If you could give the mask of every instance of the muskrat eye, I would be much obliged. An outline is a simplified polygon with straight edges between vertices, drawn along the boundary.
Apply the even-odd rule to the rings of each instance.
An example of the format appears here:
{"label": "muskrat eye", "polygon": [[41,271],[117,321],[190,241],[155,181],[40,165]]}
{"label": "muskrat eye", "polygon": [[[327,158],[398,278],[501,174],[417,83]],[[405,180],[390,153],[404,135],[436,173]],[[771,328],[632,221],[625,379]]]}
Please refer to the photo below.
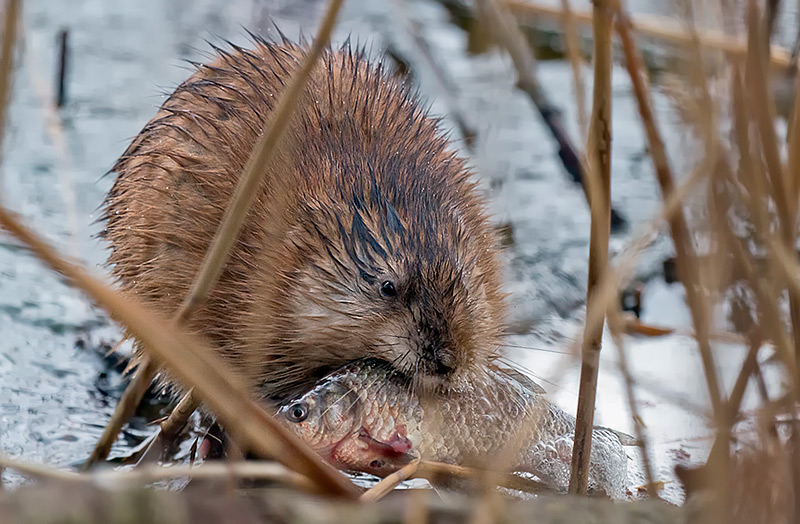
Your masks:
{"label": "muskrat eye", "polygon": [[397,296],[397,291],[393,282],[388,280],[381,283],[381,293],[385,296],[389,297],[393,297]]}
{"label": "muskrat eye", "polygon": [[296,402],[288,407],[286,414],[287,418],[291,421],[297,423],[301,422],[307,419],[309,413],[307,404],[304,402]]}

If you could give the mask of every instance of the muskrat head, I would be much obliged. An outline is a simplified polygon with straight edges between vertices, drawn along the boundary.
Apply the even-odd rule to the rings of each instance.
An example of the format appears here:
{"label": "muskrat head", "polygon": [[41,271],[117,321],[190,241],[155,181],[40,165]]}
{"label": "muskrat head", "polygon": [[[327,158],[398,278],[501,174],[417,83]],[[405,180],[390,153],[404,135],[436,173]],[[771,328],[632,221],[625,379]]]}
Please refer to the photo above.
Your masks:
{"label": "muskrat head", "polygon": [[370,190],[349,192],[346,204],[336,199],[307,206],[300,226],[289,235],[291,257],[297,266],[277,278],[283,279],[285,294],[281,299],[284,322],[284,340],[297,349],[284,357],[297,369],[304,365],[298,359],[309,359],[309,364],[338,366],[356,358],[377,357],[386,360],[411,379],[410,383],[425,390],[441,390],[474,366],[480,366],[497,348],[501,321],[501,301],[492,238],[483,216],[466,206],[472,204],[467,197],[460,208],[427,201],[424,195],[416,195],[415,214],[384,197],[373,179]]}
{"label": "muskrat head", "polygon": [[498,346],[504,318],[496,240],[484,210],[484,204],[463,161],[452,152],[450,142],[407,89],[357,55],[332,53],[311,82],[309,101],[295,118],[275,161],[271,194],[289,198],[278,212],[272,198],[264,200],[262,208],[256,210],[265,229],[268,249],[254,253],[252,265],[259,266],[258,280],[245,291],[253,302],[246,351],[260,365],[263,394],[280,398],[302,390],[327,373],[359,358],[376,357],[390,362],[418,386],[443,389],[484,363]]}

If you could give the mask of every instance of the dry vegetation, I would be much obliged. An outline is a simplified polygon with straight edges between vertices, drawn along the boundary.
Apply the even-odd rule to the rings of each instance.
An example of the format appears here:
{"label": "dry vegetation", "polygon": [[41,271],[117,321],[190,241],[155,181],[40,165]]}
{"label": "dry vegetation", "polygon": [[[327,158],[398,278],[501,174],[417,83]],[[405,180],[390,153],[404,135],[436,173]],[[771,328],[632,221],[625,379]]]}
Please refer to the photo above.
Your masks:
{"label": "dry vegetation", "polygon": [[[654,230],[668,229],[674,241],[678,274],[684,285],[712,406],[716,440],[706,466],[680,473],[689,493],[701,493],[682,514],[664,506],[633,503],[626,509],[604,510],[601,501],[562,505],[574,521],[584,519],[590,510],[600,519],[662,521],[724,519],[746,522],[792,522],[800,496],[800,429],[795,420],[800,391],[800,270],[797,252],[798,210],[800,196],[800,106],[794,105],[785,139],[780,134],[770,82],[774,75],[793,75],[796,64],[787,52],[769,46],[773,15],[779,3],[751,0],[740,6],[721,0],[720,8],[747,30],[739,37],[698,29],[692,14],[695,2],[677,2],[679,17],[671,25],[634,21],[622,5],[612,0],[595,0],[593,13],[573,12],[567,0],[557,9],[497,0],[480,0],[483,19],[514,58],[521,86],[535,98],[536,80],[532,55],[517,31],[518,21],[534,14],[562,19],[576,84],[582,84],[577,31],[591,27],[594,37],[594,75],[591,117],[579,111],[588,146],[580,155],[592,208],[589,290],[582,354],[583,362],[571,492],[584,494],[602,328],[606,318],[621,361],[632,418],[638,421],[636,391],[626,363],[623,332],[630,327],[619,309],[619,295]],[[459,467],[415,462],[364,493],[276,423],[243,389],[203,342],[182,332],[179,325],[208,293],[237,234],[261,170],[303,88],[308,70],[330,35],[341,1],[332,0],[306,65],[296,73],[251,157],[240,187],[180,317],[169,324],[89,275],[83,268],[63,258],[5,208],[0,207],[0,225],[117,319],[150,351],[91,460],[102,460],[160,365],[193,389],[163,431],[169,438],[201,401],[224,423],[238,448],[281,463],[237,463],[165,470],[151,467],[128,472],[72,473],[1,459],[0,465],[67,490],[82,486],[96,498],[94,485],[139,486],[168,478],[201,477],[235,487],[242,478],[267,479],[296,491],[323,493],[336,500],[380,499],[406,478],[478,477],[495,484],[536,492],[541,486],[495,472],[489,475]],[[653,221],[636,234],[627,251],[608,262],[612,126],[610,85],[613,39],[628,72],[664,205]],[[693,171],[678,178],[662,140],[637,36],[672,45],[683,66],[673,74],[673,102],[683,113],[699,151]],[[750,349],[732,391],[724,391],[716,372],[711,321],[713,309],[735,284],[751,299],[734,324]],[[760,380],[759,353],[773,352],[785,370],[785,388],[780,398],[763,397],[746,451],[735,452],[733,434],[747,383]],[[0,70],[0,120],[4,117],[20,1],[7,0]],[[456,515],[482,521],[536,513],[497,498],[495,489],[485,489],[485,496]],[[437,503],[425,510],[431,498],[408,495],[403,502],[408,521],[442,520],[454,516]],[[685,215],[685,199],[704,194],[704,221],[689,221]],[[636,434],[643,447],[650,495],[656,498],[658,490],[649,466],[648,434],[640,425]],[[32,515],[13,501],[31,500],[29,494],[0,498],[0,513]],[[546,521],[558,502],[539,498],[539,518]],[[397,510],[376,509],[375,520],[398,520]],[[236,515],[237,498],[227,497],[219,506]],[[332,504],[330,514],[346,520],[355,516]],[[697,239],[700,230],[708,241],[699,257]],[[131,512],[163,506],[163,496],[157,504],[128,508]],[[263,516],[287,521],[286,513],[262,512]],[[82,521],[101,521],[104,517],[87,511]],[[712,83],[725,85],[724,95],[709,90]],[[301,505],[310,501],[297,493],[292,500]],[[187,511],[169,521],[180,522],[193,512]]]}

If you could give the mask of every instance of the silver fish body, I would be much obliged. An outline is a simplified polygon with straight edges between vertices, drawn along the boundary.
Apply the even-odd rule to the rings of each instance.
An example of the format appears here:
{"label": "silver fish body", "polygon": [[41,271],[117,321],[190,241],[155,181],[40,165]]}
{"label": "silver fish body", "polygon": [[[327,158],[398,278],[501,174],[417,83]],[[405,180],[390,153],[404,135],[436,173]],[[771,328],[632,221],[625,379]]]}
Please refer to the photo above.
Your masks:
{"label": "silver fish body", "polygon": [[[490,366],[478,375],[460,380],[447,391],[434,395],[419,395],[407,379],[384,362],[373,358],[351,363],[323,379],[310,391],[280,407],[279,417],[314,449],[337,467],[385,476],[415,457],[433,461],[530,473],[557,489],[564,489],[568,483],[575,419],[546,399],[537,385],[516,371]],[[627,467],[627,457],[617,433],[604,427],[593,430],[592,453],[590,459],[590,486],[616,498],[623,496]]]}

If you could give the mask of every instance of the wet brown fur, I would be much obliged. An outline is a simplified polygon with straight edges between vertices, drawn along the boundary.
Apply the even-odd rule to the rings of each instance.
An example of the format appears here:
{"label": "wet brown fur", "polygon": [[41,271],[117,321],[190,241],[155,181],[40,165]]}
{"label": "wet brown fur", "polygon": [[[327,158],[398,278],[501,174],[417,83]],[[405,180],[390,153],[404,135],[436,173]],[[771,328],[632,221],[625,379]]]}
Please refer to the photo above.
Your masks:
{"label": "wet brown fur", "polygon": [[[450,377],[484,363],[497,349],[504,315],[495,240],[478,193],[463,162],[451,152],[448,141],[400,81],[390,77],[348,47],[328,52],[312,74],[306,96],[266,174],[268,182],[256,201],[210,301],[193,315],[188,327],[208,337],[262,396],[279,399],[307,386],[333,368],[365,356],[382,356],[423,383],[445,387]],[[257,39],[254,50],[219,51],[213,63],[197,66],[197,71],[177,88],[116,163],[117,179],[107,199],[105,237],[112,247],[108,262],[122,289],[146,299],[169,316],[173,314],[188,291],[263,124],[305,50],[291,42],[271,43]],[[385,296],[380,286],[389,279],[395,284],[398,296]]]}

